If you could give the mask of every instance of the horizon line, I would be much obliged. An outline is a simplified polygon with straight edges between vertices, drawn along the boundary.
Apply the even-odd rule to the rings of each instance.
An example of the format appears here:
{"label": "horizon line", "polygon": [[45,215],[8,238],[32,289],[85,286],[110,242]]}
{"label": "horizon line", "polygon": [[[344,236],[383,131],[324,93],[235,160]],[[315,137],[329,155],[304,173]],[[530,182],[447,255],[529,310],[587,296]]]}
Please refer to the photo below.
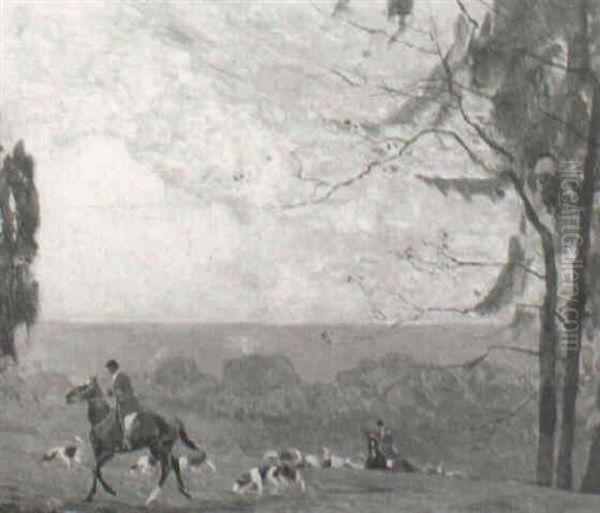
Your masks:
{"label": "horizon line", "polygon": [[377,322],[323,321],[289,321],[285,322],[269,321],[205,321],[189,319],[113,319],[103,319],[82,318],[78,319],[44,319],[35,323],[32,327],[34,330],[36,325],[49,324],[98,325],[133,325],[137,324],[156,325],[170,325],[168,324],[227,326],[238,325],[242,326],[246,325],[278,327],[319,326],[353,326],[379,328],[392,328],[434,326],[447,326],[451,324],[459,326],[504,326],[509,325],[511,321],[503,322],[498,320],[482,322],[443,322],[439,321],[429,322],[403,322],[383,323]]}

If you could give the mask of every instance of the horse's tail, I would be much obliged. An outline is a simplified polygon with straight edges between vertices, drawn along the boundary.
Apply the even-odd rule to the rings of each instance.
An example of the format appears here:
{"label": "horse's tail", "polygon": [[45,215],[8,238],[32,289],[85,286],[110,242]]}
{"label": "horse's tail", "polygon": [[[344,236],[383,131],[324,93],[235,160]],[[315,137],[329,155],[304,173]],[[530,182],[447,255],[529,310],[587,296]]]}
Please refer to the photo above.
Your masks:
{"label": "horse's tail", "polygon": [[178,432],[180,438],[184,445],[190,449],[196,451],[200,450],[198,444],[192,439],[189,436],[182,421],[179,419],[175,419],[176,425]]}

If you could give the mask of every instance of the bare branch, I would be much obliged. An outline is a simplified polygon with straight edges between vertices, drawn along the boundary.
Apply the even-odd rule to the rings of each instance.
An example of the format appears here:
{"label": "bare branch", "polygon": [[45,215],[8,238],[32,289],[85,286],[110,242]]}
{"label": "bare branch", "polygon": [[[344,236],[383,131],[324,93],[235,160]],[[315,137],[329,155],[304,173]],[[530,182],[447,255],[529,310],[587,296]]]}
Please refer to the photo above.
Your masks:
{"label": "bare branch", "polygon": [[[476,0],[487,9],[492,12],[494,11],[494,6],[489,3],[485,0]],[[503,4],[498,3],[500,8],[505,8],[501,5]]]}
{"label": "bare branch", "polygon": [[336,76],[340,78],[345,82],[352,87],[359,87],[362,85],[361,84],[352,80],[345,75],[341,72],[337,70],[333,69],[328,70]]}
{"label": "bare branch", "polygon": [[377,320],[384,321],[388,320],[388,318],[382,310],[376,307],[374,304],[372,296],[372,292],[369,292],[363,282],[362,277],[357,278],[351,275],[347,276],[347,283],[353,283],[357,285],[361,291],[363,295],[367,300],[372,314]]}
{"label": "bare branch", "polygon": [[508,159],[509,163],[515,163],[517,160],[511,152],[487,133],[479,124],[474,121],[466,111],[464,107],[462,94],[456,91],[453,77],[453,73],[446,57],[443,53],[436,35],[433,32],[432,38],[436,46],[438,55],[440,59],[446,75],[446,81],[449,94],[456,99],[457,104],[461,116],[467,125],[474,129],[477,134],[485,143],[492,150]]}
{"label": "bare branch", "polygon": [[[391,35],[387,31],[383,29],[370,27],[357,22],[346,17],[340,17],[345,23],[372,36],[380,35],[385,37],[388,41],[389,44],[397,42],[405,47],[416,50],[424,54],[435,55],[435,53],[432,49],[419,46],[404,40],[399,41],[397,38],[398,34],[398,31]],[[417,32],[423,33],[425,32],[411,26],[411,29]]]}
{"label": "bare branch", "polygon": [[361,24],[349,19],[345,18],[344,19],[345,22],[353,27],[363,31],[371,35],[381,34],[387,38],[389,35],[386,30],[376,28],[372,28]]}
{"label": "bare branch", "polygon": [[529,267],[522,262],[507,262],[503,263],[499,262],[489,262],[469,261],[461,260],[457,258],[452,255],[447,254],[446,250],[442,250],[444,254],[449,260],[453,262],[458,266],[465,266],[486,267],[495,266],[499,267],[510,266],[518,267],[538,278],[543,280],[545,276],[537,271]]}
{"label": "bare branch", "polygon": [[[579,128],[569,121],[565,120],[558,115],[545,109],[540,106],[536,106],[539,113],[551,120],[556,122],[571,130],[578,138],[586,139],[588,135],[580,131]],[[464,84],[453,79],[453,85],[464,91],[465,91],[490,101],[494,101],[494,96],[483,92],[473,87]],[[516,106],[516,102],[509,99],[503,101],[508,105]]]}
{"label": "bare branch", "polygon": [[314,185],[313,194],[313,198],[317,193],[319,188],[324,187],[328,187],[330,186],[329,182],[323,180],[318,178],[311,177],[305,176],[302,162],[296,153],[297,152],[291,152],[290,155],[295,161],[297,164],[297,168],[294,174],[295,177],[304,182],[310,183]]}
{"label": "bare branch", "polygon": [[[457,142],[463,149],[474,163],[484,169],[488,169],[484,161],[473,151],[462,137],[455,132],[451,130],[435,128],[428,128],[419,132],[411,138],[407,139],[399,149],[396,154],[385,159],[372,161],[360,172],[355,175],[336,183],[330,183],[323,181],[319,181],[318,187],[323,187],[327,189],[322,195],[316,198],[306,201],[284,205],[280,205],[279,208],[286,209],[291,209],[323,203],[333,196],[339,190],[350,186],[367,177],[379,168],[402,157],[405,152],[407,151],[422,138],[427,135],[434,134],[448,136]],[[302,178],[297,174],[297,178]]]}
{"label": "bare branch", "polygon": [[[538,112],[545,117],[567,128],[579,138],[583,140],[587,140],[587,134],[581,132],[577,126],[573,123],[552,112],[548,111],[541,106],[537,106]],[[452,81],[453,86],[459,89],[470,93],[476,96],[490,101],[494,100],[495,96],[487,93],[458,81],[453,76]],[[426,80],[428,84],[435,84],[439,79],[439,77],[430,77]],[[516,105],[516,102],[509,99],[505,99],[506,105]],[[389,90],[390,93],[397,93],[401,95],[398,90],[390,87]],[[426,100],[431,101],[435,99],[433,97],[429,98],[425,97]],[[447,82],[447,78],[443,78],[444,82]]]}
{"label": "bare branch", "polygon": [[504,262],[464,260],[448,253],[447,248],[443,246],[437,248],[437,252],[443,258],[433,260],[425,259],[415,255],[410,248],[401,253],[398,251],[391,252],[397,258],[412,265],[419,271],[427,271],[422,267],[417,268],[414,263],[421,263],[427,266],[447,269],[451,268],[468,267],[493,267],[497,268],[504,267],[517,267],[521,268],[526,272],[540,279],[545,279],[545,275],[528,266],[523,262]]}
{"label": "bare branch", "polygon": [[470,14],[466,8],[461,0],[456,0],[456,2],[459,8],[463,13],[467,19],[476,29],[479,28],[479,24]]}
{"label": "bare branch", "polygon": [[462,368],[470,370],[490,356],[492,352],[501,350],[506,351],[510,351],[524,354],[530,356],[538,356],[538,351],[525,348],[513,345],[493,344],[484,353],[463,363],[445,365],[442,367],[449,368]]}
{"label": "bare branch", "polygon": [[505,424],[512,420],[515,417],[529,404],[534,400],[535,394],[532,393],[527,397],[513,410],[504,415],[497,417],[491,421],[485,422],[477,426],[474,426],[474,429],[479,430],[483,429],[487,427],[491,426],[490,439],[494,436],[496,430],[500,425]]}
{"label": "bare branch", "polygon": [[474,312],[474,307],[463,308],[453,307],[428,307],[423,310],[422,314],[433,313],[454,313],[462,315],[466,315],[470,313]]}
{"label": "bare branch", "polygon": [[474,163],[483,169],[488,171],[488,168],[484,161],[474,152],[464,140],[464,139],[455,132],[450,130],[444,129],[431,129],[433,134],[434,133],[448,136],[454,139],[465,151],[469,157],[472,161]]}
{"label": "bare branch", "polygon": [[412,90],[404,90],[400,89],[390,86],[382,79],[376,88],[392,96],[396,96],[408,98],[413,99],[417,99],[430,102],[434,101],[437,102],[439,95],[435,95],[425,96],[422,91],[422,87],[418,86],[413,89],[415,92],[410,91]]}
{"label": "bare branch", "polygon": [[527,218],[542,238],[543,240],[552,244],[552,234],[549,228],[542,223],[525,191],[523,184],[513,169],[509,169],[503,172],[511,181],[524,206],[525,212]]}
{"label": "bare branch", "polygon": [[351,186],[352,184],[365,178],[370,175],[373,171],[383,164],[391,161],[396,158],[395,155],[394,157],[380,161],[373,161],[369,163],[363,171],[343,181],[328,185],[328,188],[324,194],[317,198],[306,201],[282,205],[281,204],[278,208],[286,209],[293,209],[313,205],[324,203],[326,201],[337,191],[343,188]]}

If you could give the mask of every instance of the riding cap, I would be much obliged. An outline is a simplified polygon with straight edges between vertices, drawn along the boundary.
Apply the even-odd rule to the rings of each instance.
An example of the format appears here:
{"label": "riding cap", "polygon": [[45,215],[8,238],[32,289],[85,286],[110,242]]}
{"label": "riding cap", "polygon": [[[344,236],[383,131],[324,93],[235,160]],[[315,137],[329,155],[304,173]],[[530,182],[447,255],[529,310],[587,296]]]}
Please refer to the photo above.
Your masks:
{"label": "riding cap", "polygon": [[105,367],[110,369],[111,368],[118,369],[119,367],[119,365],[117,361],[113,359],[111,359],[107,361]]}

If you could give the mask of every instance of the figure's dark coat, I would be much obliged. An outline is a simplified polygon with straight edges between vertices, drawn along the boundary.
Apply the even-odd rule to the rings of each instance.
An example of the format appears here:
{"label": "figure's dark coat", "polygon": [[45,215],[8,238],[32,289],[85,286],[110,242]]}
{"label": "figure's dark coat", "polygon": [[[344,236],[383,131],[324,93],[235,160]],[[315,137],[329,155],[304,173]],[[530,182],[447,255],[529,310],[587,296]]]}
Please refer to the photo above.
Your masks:
{"label": "figure's dark coat", "polygon": [[140,411],[140,404],[134,393],[130,378],[126,374],[119,372],[115,378],[113,384],[113,390],[116,400],[119,414],[122,418],[131,413]]}

